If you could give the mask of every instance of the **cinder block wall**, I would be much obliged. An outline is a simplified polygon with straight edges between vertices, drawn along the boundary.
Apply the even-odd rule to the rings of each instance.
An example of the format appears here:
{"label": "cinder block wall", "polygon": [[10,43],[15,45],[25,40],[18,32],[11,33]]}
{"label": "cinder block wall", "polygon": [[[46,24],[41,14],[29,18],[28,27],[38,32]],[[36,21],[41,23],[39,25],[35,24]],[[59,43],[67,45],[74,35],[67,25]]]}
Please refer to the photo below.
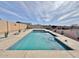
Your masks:
{"label": "cinder block wall", "polygon": [[[28,27],[26,26],[28,25],[17,23],[8,22],[8,32],[11,32],[21,30],[23,30]],[[7,21],[0,20],[0,34],[3,33],[7,32]]]}
{"label": "cinder block wall", "polygon": [[7,26],[6,21],[4,21],[0,20],[0,34],[1,34],[7,31],[7,28],[6,30]]}

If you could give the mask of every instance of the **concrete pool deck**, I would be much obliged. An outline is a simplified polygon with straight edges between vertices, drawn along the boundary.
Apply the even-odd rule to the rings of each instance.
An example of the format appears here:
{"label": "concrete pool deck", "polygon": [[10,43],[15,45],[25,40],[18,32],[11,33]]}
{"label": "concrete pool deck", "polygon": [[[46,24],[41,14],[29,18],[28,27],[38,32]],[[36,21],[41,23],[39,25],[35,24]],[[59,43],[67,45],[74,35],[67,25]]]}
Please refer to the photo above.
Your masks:
{"label": "concrete pool deck", "polygon": [[26,32],[23,32],[23,31],[18,34],[20,35],[16,35],[10,36],[5,39],[0,41],[0,50],[4,50],[11,46],[23,37],[32,31],[33,30],[26,30]]}
{"label": "concrete pool deck", "polygon": [[[79,50],[79,42],[73,39],[67,37],[63,35],[61,35],[57,33],[47,30],[45,31],[48,31],[54,34],[54,36],[55,34],[57,39],[58,39],[66,45],[70,47],[75,50]],[[66,40],[68,41],[65,41]]]}
{"label": "concrete pool deck", "polygon": [[[18,35],[13,35],[13,37],[8,37],[5,39],[0,41],[0,58],[28,58],[26,57],[31,58],[78,58],[79,56],[79,42],[76,41],[72,39],[66,37],[57,33],[51,32],[56,35],[57,35],[57,38],[62,42],[72,48],[76,50],[6,50],[6,49],[14,44],[23,37],[27,34],[31,32],[33,29],[29,29],[31,30],[26,30],[26,32],[22,32]],[[66,42],[64,41],[65,39],[69,41]]]}

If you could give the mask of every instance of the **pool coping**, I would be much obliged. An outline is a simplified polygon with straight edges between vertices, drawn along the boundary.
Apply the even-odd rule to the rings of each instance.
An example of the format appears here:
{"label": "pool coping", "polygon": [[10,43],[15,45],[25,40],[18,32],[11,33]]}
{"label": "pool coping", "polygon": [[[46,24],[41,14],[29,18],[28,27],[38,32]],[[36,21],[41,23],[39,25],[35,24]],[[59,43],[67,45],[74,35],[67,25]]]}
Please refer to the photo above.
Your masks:
{"label": "pool coping", "polygon": [[70,51],[62,50],[24,50],[26,51],[22,50],[7,50],[1,51],[0,49],[0,58],[78,58],[79,56],[79,50]]}

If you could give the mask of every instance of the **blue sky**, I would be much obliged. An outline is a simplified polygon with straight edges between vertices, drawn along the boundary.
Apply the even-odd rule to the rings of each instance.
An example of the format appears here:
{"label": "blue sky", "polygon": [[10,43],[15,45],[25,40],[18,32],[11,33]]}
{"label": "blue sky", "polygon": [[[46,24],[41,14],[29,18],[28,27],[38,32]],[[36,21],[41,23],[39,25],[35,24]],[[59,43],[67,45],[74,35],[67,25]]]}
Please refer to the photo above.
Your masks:
{"label": "blue sky", "polygon": [[39,24],[46,24],[50,25],[48,24],[57,25],[67,25],[78,24],[79,22],[79,2],[77,1],[15,1],[17,2],[13,1],[9,2],[11,1],[1,1],[0,4],[0,18],[2,18],[2,19],[14,22],[19,21],[28,23]]}

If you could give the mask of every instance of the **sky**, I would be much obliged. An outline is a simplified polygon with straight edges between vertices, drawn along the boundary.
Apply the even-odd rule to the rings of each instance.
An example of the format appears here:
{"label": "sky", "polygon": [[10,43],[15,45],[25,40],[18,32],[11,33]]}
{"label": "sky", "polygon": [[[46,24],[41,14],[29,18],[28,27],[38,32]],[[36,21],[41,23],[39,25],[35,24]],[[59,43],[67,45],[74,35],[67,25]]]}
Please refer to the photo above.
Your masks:
{"label": "sky", "polygon": [[15,22],[19,21],[22,22],[35,24],[39,24],[54,25],[66,25],[79,24],[79,2],[77,1],[0,1],[0,17],[1,19],[10,21]]}

